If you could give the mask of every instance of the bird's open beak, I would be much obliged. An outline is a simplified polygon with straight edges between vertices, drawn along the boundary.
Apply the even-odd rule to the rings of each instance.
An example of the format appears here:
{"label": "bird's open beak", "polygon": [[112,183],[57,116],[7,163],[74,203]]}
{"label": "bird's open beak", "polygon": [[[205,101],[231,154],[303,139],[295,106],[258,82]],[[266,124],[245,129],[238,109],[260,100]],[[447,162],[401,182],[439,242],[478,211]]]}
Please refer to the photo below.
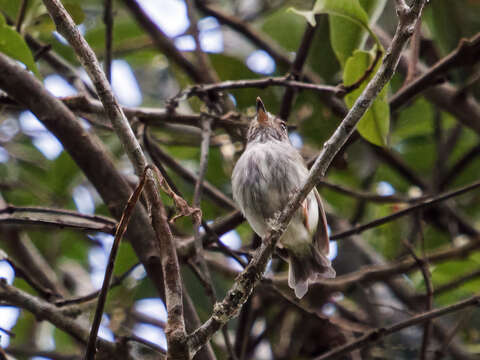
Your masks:
{"label": "bird's open beak", "polygon": [[268,116],[264,105],[260,97],[257,97],[256,101],[257,115],[257,121],[262,125],[266,126],[268,123]]}

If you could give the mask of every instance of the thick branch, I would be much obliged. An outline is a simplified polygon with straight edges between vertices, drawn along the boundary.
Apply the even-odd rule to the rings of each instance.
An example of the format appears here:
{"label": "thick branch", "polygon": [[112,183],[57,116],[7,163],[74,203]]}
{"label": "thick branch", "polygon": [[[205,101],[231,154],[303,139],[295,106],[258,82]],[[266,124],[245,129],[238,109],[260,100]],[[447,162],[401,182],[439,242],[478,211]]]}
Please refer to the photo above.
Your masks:
{"label": "thick branch", "polygon": [[[147,167],[147,160],[129,124],[127,119],[113,93],[94,53],[80,33],[69,14],[58,0],[43,0],[59,31],[69,42],[74,49],[80,61],[86,70],[95,86],[109,118],[138,176],[140,176]],[[182,353],[183,342],[180,334],[185,334],[185,328],[183,315],[182,288],[177,256],[172,234],[168,225],[163,205],[157,191],[158,185],[155,178],[147,178],[146,191],[148,199],[153,201],[152,212],[152,224],[159,242],[162,246],[161,261],[164,274],[164,281],[168,318],[168,322],[166,334],[169,345],[169,353],[173,354],[171,358],[176,358],[176,353]]]}

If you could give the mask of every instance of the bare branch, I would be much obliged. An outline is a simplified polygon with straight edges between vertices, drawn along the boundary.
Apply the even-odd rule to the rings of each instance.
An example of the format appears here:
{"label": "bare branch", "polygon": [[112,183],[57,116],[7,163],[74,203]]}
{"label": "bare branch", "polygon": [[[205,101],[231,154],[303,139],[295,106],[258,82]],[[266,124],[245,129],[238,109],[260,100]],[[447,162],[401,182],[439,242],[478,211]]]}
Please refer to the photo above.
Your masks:
{"label": "bare branch", "polygon": [[[319,26],[319,23],[314,27],[307,23],[302,39],[301,43],[297,52],[294,60],[290,68],[290,76],[292,76],[294,80],[298,80],[301,77],[302,69],[306,61],[309,50],[313,41],[316,30]],[[281,102],[281,107],[278,116],[286,121],[287,121],[290,114],[295,92],[293,88],[288,87],[285,92]]]}
{"label": "bare branch", "polygon": [[[61,314],[56,306],[35,297],[7,284],[4,279],[0,279],[0,299],[20,308],[26,309],[40,319],[46,320],[67,333],[82,344],[86,344],[89,333],[89,329],[84,327],[75,319],[67,317]],[[100,352],[111,357],[121,356],[122,359],[125,354],[121,355],[117,353],[117,349],[114,343],[98,338],[96,345]]]}
{"label": "bare branch", "polygon": [[91,331],[89,337],[85,356],[86,360],[94,360],[96,351],[96,340],[101,321],[110,283],[114,268],[114,264],[121,240],[125,232],[135,206],[143,190],[146,180],[146,175],[147,169],[146,167],[137,187],[130,197],[118,225],[116,229],[114,240],[109,256],[104,278],[98,300]]}
{"label": "bare branch", "polygon": [[105,67],[105,72],[108,82],[111,83],[112,79],[112,73],[111,69],[112,65],[112,57],[113,35],[113,7],[112,0],[104,0],[104,9],[103,20],[105,24],[105,57],[104,61]]}
{"label": "bare branch", "polygon": [[377,219],[362,225],[357,226],[349,230],[333,235],[329,238],[332,240],[336,240],[347,237],[351,235],[360,233],[364,231],[381,225],[394,220],[405,215],[415,211],[429,207],[438,203],[463,194],[470,191],[480,187],[480,181],[466,186],[462,187],[457,190],[445,193],[420,202],[416,204],[404,209],[387,216]]}
{"label": "bare branch", "polygon": [[43,225],[76,229],[87,231],[99,231],[112,234],[116,224],[114,220],[103,216],[83,214],[68,210],[37,207],[18,207],[10,205],[0,210],[0,223],[13,224],[20,224]]}
{"label": "bare branch", "polygon": [[390,103],[392,110],[398,109],[415,96],[429,87],[433,85],[437,85],[440,77],[449,71],[453,68],[461,66],[470,66],[476,62],[477,62],[480,57],[480,33],[469,39],[462,39],[456,49],[436,63],[420,76],[402,88],[390,99]]}
{"label": "bare branch", "polygon": [[347,354],[354,350],[379,341],[386,336],[406,328],[420,324],[431,319],[464,309],[464,308],[480,304],[480,296],[475,296],[465,300],[461,301],[446,307],[426,312],[412,317],[405,321],[397,323],[387,327],[375,329],[367,334],[362,336],[356,340],[334,349],[320,356],[315,358],[315,360],[325,360],[327,359],[332,360],[337,358],[342,355]]}
{"label": "bare branch", "polygon": [[[88,294],[83,296],[72,297],[74,298],[61,299],[54,302],[57,307],[60,307],[87,302],[96,299],[100,295],[101,289]],[[110,285],[108,290],[120,285],[141,263],[137,263],[132,266],[126,271],[118,277],[114,277]]]}

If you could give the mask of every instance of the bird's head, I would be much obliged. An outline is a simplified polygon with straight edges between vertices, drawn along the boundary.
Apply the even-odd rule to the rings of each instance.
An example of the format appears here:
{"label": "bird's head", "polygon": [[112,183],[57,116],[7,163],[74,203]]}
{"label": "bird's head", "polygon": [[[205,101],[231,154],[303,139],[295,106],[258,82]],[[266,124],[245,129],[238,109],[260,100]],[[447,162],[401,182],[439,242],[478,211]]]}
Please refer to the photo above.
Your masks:
{"label": "bird's head", "polygon": [[254,142],[281,141],[289,141],[286,124],[283,120],[267,112],[265,106],[260,97],[257,97],[256,102],[256,115],[250,124],[247,136],[247,143]]}

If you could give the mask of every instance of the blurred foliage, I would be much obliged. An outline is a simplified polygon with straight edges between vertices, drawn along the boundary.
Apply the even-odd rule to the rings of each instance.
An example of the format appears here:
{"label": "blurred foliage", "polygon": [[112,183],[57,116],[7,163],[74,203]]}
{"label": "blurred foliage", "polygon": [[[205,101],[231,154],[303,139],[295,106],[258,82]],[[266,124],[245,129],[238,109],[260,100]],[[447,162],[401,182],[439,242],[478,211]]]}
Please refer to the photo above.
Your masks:
{"label": "blurred foliage", "polygon": [[[429,186],[423,192],[435,195],[438,181],[479,142],[478,134],[463,126],[458,130],[458,122],[452,115],[438,108],[423,96],[419,96],[391,115],[387,98],[403,86],[404,76],[398,74],[381,93],[358,127],[361,137],[351,144],[329,170],[326,180],[353,189],[378,194],[381,183],[387,183],[394,194],[408,196],[421,192],[419,184],[412,183],[393,166],[374,155],[372,148],[378,144],[394,154]],[[375,26],[393,22],[392,5],[385,0],[316,0],[312,11],[304,2],[280,1],[269,9],[269,2],[247,21],[258,31],[273,40],[292,59],[300,44],[307,24],[304,18],[288,10],[293,6],[311,22],[316,21],[318,25],[306,64],[308,68],[330,85],[351,84],[361,78],[373,61],[372,51],[380,48],[376,43]],[[95,204],[95,214],[109,215],[108,209],[65,150],[55,159],[47,159],[35,144],[38,136],[23,129],[19,121],[20,111],[0,108],[0,147],[9,157],[0,163],[0,183],[4,200],[16,206],[42,206],[78,210],[72,194],[80,184],[87,188]],[[182,70],[158,48],[119,1],[115,6],[115,21],[113,41],[114,58],[128,62],[142,92],[142,106],[164,108],[166,100],[193,83]],[[13,25],[20,9],[20,1],[0,0],[0,51],[21,62],[41,80],[56,72],[43,59],[36,62],[22,35],[27,35],[52,46],[52,50],[78,69],[79,64],[71,48],[62,41],[40,0],[29,0],[20,35]],[[93,249],[101,250],[108,246],[97,243],[93,234],[61,229],[28,227],[24,229],[35,246],[53,268],[63,285],[75,295],[78,289],[93,289],[90,278],[94,265],[90,258]],[[431,48],[429,55],[421,52],[422,61],[430,64],[454,50],[461,38],[473,36],[480,28],[480,0],[434,0],[428,4],[423,21],[422,35]],[[303,153],[307,159],[316,154],[341,121],[315,92],[301,91],[296,94],[289,120],[303,142]],[[255,73],[245,62],[256,48],[241,36],[222,26],[224,51],[207,55],[220,80],[260,79],[266,76],[282,76],[290,70],[277,64],[272,74]],[[343,219],[364,223],[405,208],[403,204],[366,203],[325,187],[320,189],[329,213]],[[231,197],[230,171],[243,148],[242,142],[232,143],[223,128],[215,130],[205,179]],[[191,129],[156,126],[150,129],[159,138],[162,149],[191,171],[199,172],[200,132]],[[105,26],[103,22],[103,2],[94,0],[70,0],[63,2],[101,61],[105,55]],[[367,231],[361,235],[387,262],[403,259],[407,254],[401,242],[411,236],[412,220],[409,216]],[[135,301],[159,295],[146,276],[131,277],[110,293],[106,311],[111,316],[117,308],[127,313]],[[255,97],[261,96],[269,111],[277,114],[283,101],[284,88],[268,87],[264,89],[245,88],[230,91],[238,112],[252,116]],[[434,288],[450,282],[480,268],[480,255],[473,252],[464,258],[431,265]],[[465,237],[447,224],[442,229],[433,223],[426,223],[423,230],[425,251],[436,251],[460,242]],[[131,177],[132,169],[125,157],[119,140],[113,133],[90,124],[89,131],[97,134],[110,151],[121,172]],[[203,321],[211,313],[211,306],[200,283],[186,266],[181,275]],[[480,221],[480,204],[478,192],[471,192],[451,201],[456,212],[478,228]],[[37,333],[36,318],[22,310],[13,330],[16,336],[11,345],[32,344]],[[476,156],[448,181],[447,191],[477,180],[480,173],[480,158]],[[479,277],[435,298],[435,306],[447,305],[478,292]],[[120,275],[138,261],[130,244],[121,245],[114,273]],[[78,351],[78,343],[56,328],[52,332],[56,350],[67,353]],[[203,216],[209,222],[227,214],[204,194],[202,205]],[[462,68],[448,74],[448,80],[460,88],[477,72],[478,68]],[[192,200],[194,187],[169,169],[169,174],[188,201]],[[273,323],[278,318],[287,319],[286,310],[272,305],[259,321]],[[253,234],[247,223],[235,229],[243,247],[249,248]],[[180,111],[204,112],[203,103],[195,98],[180,102]],[[479,337],[479,322],[471,322],[461,334],[469,344]],[[219,297],[231,286],[231,279],[214,272],[213,276]],[[191,219],[183,219],[176,224],[175,233],[186,236],[192,233]],[[414,271],[408,277],[419,292],[426,291],[421,272]],[[350,108],[365,86],[364,81],[359,88],[343,99]],[[224,11],[242,16],[241,7],[234,7],[230,1],[221,1]],[[24,280],[16,278],[13,285],[33,293]],[[17,124],[13,134],[6,130],[7,120]],[[471,89],[477,100],[480,89],[478,80]],[[407,351],[392,350],[398,358],[407,358]],[[423,254],[421,241],[414,241],[417,254]],[[439,155],[449,140],[453,143],[446,154]],[[172,201],[162,196],[172,215]],[[223,255],[214,254],[216,258],[230,266]],[[264,336],[275,341],[276,333],[268,333]],[[185,52],[188,59],[194,59],[193,52]],[[355,298],[355,294],[345,293],[345,297]],[[223,352],[216,339],[216,350]]]}

